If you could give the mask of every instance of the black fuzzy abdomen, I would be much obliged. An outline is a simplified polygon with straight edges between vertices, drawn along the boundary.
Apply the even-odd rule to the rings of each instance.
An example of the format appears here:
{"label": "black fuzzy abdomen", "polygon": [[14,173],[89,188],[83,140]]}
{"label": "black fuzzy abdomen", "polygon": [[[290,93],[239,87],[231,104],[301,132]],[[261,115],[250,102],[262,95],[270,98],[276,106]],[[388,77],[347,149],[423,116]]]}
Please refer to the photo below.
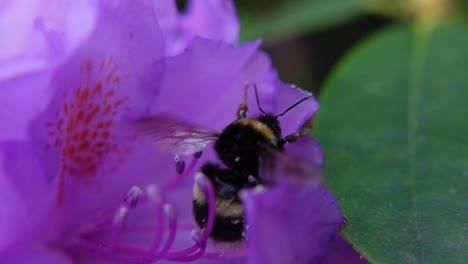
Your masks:
{"label": "black fuzzy abdomen", "polygon": [[240,190],[245,186],[250,187],[251,183],[245,182],[243,176],[237,172],[230,169],[225,169],[214,163],[206,163],[201,167],[201,171],[211,183],[215,193],[215,201],[209,201],[196,182],[194,186],[193,205],[193,212],[195,221],[201,230],[206,228],[208,213],[208,202],[216,202],[214,225],[209,237],[217,241],[228,242],[235,242],[243,240],[244,226],[243,206],[238,196]]}
{"label": "black fuzzy abdomen", "polygon": [[[221,215],[217,213],[215,216],[214,226],[210,234],[210,236],[213,240],[221,242],[236,242],[240,241],[244,239],[244,219],[243,215],[231,216],[227,216]],[[201,203],[195,199],[193,201],[193,211],[195,220],[200,229],[204,230],[206,228],[208,213],[208,203]]]}

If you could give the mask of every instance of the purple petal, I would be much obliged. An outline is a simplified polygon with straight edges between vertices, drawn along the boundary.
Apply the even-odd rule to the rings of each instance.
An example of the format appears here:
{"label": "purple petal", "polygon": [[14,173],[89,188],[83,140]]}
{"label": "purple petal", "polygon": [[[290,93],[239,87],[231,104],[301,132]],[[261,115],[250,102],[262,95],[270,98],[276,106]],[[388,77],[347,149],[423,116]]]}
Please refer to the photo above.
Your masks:
{"label": "purple petal", "polygon": [[356,251],[354,249],[351,244],[347,241],[338,233],[335,238],[331,244],[323,260],[322,264],[339,264],[343,263],[354,264],[365,264],[370,263],[365,259]]}
{"label": "purple petal", "polygon": [[2,128],[0,131],[0,141],[11,139],[16,139],[20,140],[29,138],[28,131],[28,127],[37,114],[48,106],[52,95],[48,91],[48,84],[50,76],[49,71],[40,73],[22,75],[5,81],[0,81],[0,105],[3,105],[0,109],[0,119],[2,123]]}
{"label": "purple petal", "polygon": [[[259,94],[262,105],[265,110],[270,111],[273,107],[273,95],[276,88],[273,84],[276,74],[271,68],[270,60],[262,53],[257,52],[258,42],[246,44],[237,47],[219,42],[211,41],[204,39],[195,39],[185,52],[172,58],[168,59],[159,94],[154,104],[153,112],[159,114],[163,113],[185,119],[203,128],[219,130],[234,120],[238,106],[242,100],[246,83],[255,83],[259,90]],[[249,109],[248,116],[253,116],[259,113],[256,106],[254,92],[251,88],[248,99]]]}
{"label": "purple petal", "polygon": [[177,27],[178,19],[178,12],[175,0],[153,0],[153,8],[156,17],[158,21],[158,24],[161,30],[165,37],[173,30]]}
{"label": "purple petal", "polygon": [[[24,224],[20,220],[31,220],[30,226],[35,224],[30,215],[39,210],[57,209],[49,215],[44,210],[43,217],[50,217],[49,221],[36,231],[42,236],[59,237],[65,228],[83,224],[94,216],[96,210],[108,209],[109,204],[119,204],[130,187],[141,182],[147,184],[161,163],[154,162],[158,157],[148,148],[138,148],[139,152],[134,152],[135,146],[121,140],[117,124],[120,118],[139,116],[145,114],[156,93],[158,84],[158,61],[163,57],[161,36],[149,1],[127,2],[101,1],[98,20],[89,37],[71,57],[55,70],[55,74],[51,80],[42,76],[26,75],[6,83],[5,88],[0,91],[0,101],[12,106],[10,111],[0,111],[0,117],[10,126],[2,131],[0,139],[11,138],[16,132],[21,139],[30,138],[34,142],[23,157],[34,157],[43,169],[36,171],[32,165],[25,166],[23,171],[14,169],[13,165],[22,162],[22,155],[9,155],[7,175],[2,176],[8,187],[7,195],[22,197],[21,204],[15,208],[2,214],[9,215],[5,221],[11,224]],[[15,111],[17,121],[11,118],[11,111]],[[52,219],[63,224],[50,225]],[[29,138],[24,132],[29,124]],[[138,176],[142,176],[144,180],[134,180]],[[15,230],[4,230],[11,233]],[[163,178],[170,177],[166,173]],[[145,170],[142,174],[138,169]],[[79,150],[74,152],[69,149]]]}
{"label": "purple petal", "polygon": [[[71,187],[75,182],[72,177],[84,186],[92,186],[102,181],[115,171],[131,151],[131,146],[120,135],[118,123],[122,118],[132,118],[145,115],[157,91],[159,71],[158,62],[163,56],[161,35],[149,1],[127,2],[102,1],[98,20],[95,28],[89,38],[71,58],[56,70],[56,73],[50,82],[50,88],[48,92],[53,94],[52,102],[35,121],[31,128],[30,132],[34,139],[48,144],[43,144],[43,150],[52,162],[45,166],[53,171],[49,177],[58,186],[59,198],[64,189],[72,190],[80,188]],[[97,180],[98,175],[101,179]]]}
{"label": "purple petal", "polygon": [[56,65],[75,50],[89,34],[95,24],[97,7],[94,2],[84,1],[37,1],[33,2],[25,0],[15,1],[8,0],[2,2],[0,10],[0,35],[9,41],[2,41],[0,51],[0,81],[5,79],[29,72],[38,71]]}
{"label": "purple petal", "polygon": [[[157,90],[159,73],[161,69],[158,61],[163,57],[163,48],[162,37],[153,13],[150,0],[131,3],[124,1],[115,2],[111,1],[101,1],[98,21],[92,33],[84,44],[65,64],[58,68],[51,82],[50,92],[54,93],[55,98],[47,113],[56,117],[58,111],[63,111],[65,96],[70,100],[79,100],[81,96],[85,98],[84,104],[107,105],[102,101],[106,100],[107,93],[112,91],[113,100],[124,100],[123,104],[119,105],[120,109],[125,108],[134,115],[140,115],[146,111]],[[85,89],[88,96],[83,96]],[[80,91],[82,95],[77,95]]]}
{"label": "purple petal", "polygon": [[[26,219],[26,211],[24,207],[24,203],[21,199],[20,194],[17,193],[7,177],[3,169],[0,172],[0,252],[1,252],[15,242],[18,230],[22,227],[22,219]],[[1,154],[0,165],[2,167],[6,164],[4,164],[3,156],[6,154],[2,152]]]}
{"label": "purple petal", "polygon": [[167,55],[174,55],[179,53],[185,49],[191,39],[188,38],[186,33],[182,31],[180,24],[179,14],[177,8],[175,0],[153,0],[153,9],[158,21],[158,24],[163,34],[165,43],[164,52]]}
{"label": "purple petal", "polygon": [[337,233],[343,224],[343,218],[336,200],[328,190],[318,185],[307,185],[303,186],[292,184],[282,184],[271,188],[260,191],[256,190],[246,191],[243,196],[248,226],[248,232],[249,256],[248,263],[319,263],[329,246],[330,241]]}
{"label": "purple petal", "polygon": [[239,22],[234,5],[231,0],[192,0],[188,2],[187,10],[182,14],[178,13],[174,0],[153,0],[154,11],[158,19],[158,22],[164,34],[165,42],[165,51],[166,55],[176,55],[182,52],[189,45],[193,38],[197,37],[201,37],[213,40],[217,40],[233,44],[237,43],[239,31]]}
{"label": "purple petal", "polygon": [[47,93],[47,84],[55,66],[69,57],[72,53],[84,40],[89,35],[95,24],[96,18],[97,6],[91,2],[73,1],[37,1],[33,2],[22,1],[4,1],[0,10],[0,34],[9,40],[0,43],[0,103],[3,107],[0,111],[0,118],[3,128],[0,132],[0,139],[22,139],[27,138],[26,129],[32,118],[48,104],[51,95]]}
{"label": "purple petal", "polygon": [[286,153],[291,156],[308,162],[314,165],[318,166],[322,166],[323,162],[323,153],[321,147],[319,143],[316,139],[309,136],[303,136],[297,141],[286,146]]}
{"label": "purple petal", "polygon": [[[283,134],[286,135],[292,133],[297,132],[304,122],[313,116],[318,109],[319,105],[317,101],[314,97],[312,97],[298,105],[286,113],[283,117],[279,117],[280,122],[283,129]],[[312,94],[293,85],[278,82],[278,89],[276,95],[277,101],[276,105],[277,113],[278,114],[282,112],[291,106],[295,103],[304,98],[312,95]]]}
{"label": "purple petal", "polygon": [[193,34],[194,36],[198,36],[214,40],[221,40],[226,42],[236,44],[238,39],[240,24],[233,1],[229,0],[191,0],[189,2],[188,9],[182,20],[182,27]]}
{"label": "purple petal", "polygon": [[[51,208],[52,189],[44,176],[45,171],[43,165],[35,154],[33,145],[25,142],[16,141],[0,144],[0,162],[2,170],[0,172],[1,191],[0,200],[0,248],[3,248],[16,242],[24,236],[30,235],[32,231],[42,220],[46,218]],[[29,240],[33,240],[36,238],[29,236]]]}
{"label": "purple petal", "polygon": [[29,244],[26,246],[16,247],[5,252],[0,254],[0,263],[23,264],[37,263],[58,264],[70,264],[75,263],[70,258],[61,252],[54,249],[45,247],[41,245],[35,245]]}

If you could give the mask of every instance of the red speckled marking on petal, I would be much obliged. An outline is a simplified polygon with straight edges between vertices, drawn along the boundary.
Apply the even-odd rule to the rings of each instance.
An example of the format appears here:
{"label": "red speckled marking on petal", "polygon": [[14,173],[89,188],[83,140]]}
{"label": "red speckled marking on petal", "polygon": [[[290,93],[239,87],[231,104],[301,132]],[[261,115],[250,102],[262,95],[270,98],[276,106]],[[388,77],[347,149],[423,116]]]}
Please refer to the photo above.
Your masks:
{"label": "red speckled marking on petal", "polygon": [[130,151],[130,147],[123,142],[117,141],[114,131],[116,123],[115,119],[118,114],[129,109],[126,105],[127,97],[116,92],[116,86],[120,84],[121,80],[125,80],[127,75],[122,76],[119,72],[119,68],[115,63],[113,58],[110,56],[98,63],[96,68],[91,59],[87,59],[83,64],[82,80],[73,91],[63,94],[63,102],[56,119],[46,122],[45,127],[49,130],[48,134],[53,145],[59,148],[61,153],[60,171],[58,177],[57,204],[61,203],[64,197],[64,181],[66,177],[72,177],[91,185],[95,178],[114,173],[118,165],[123,161]]}

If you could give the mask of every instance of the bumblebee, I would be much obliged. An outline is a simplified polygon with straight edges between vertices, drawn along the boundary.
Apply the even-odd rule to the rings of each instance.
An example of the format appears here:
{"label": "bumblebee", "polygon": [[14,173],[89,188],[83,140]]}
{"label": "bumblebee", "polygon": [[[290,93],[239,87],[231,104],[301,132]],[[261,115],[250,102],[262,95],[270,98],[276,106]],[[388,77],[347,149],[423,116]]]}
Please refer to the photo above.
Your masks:
{"label": "bumblebee", "polygon": [[[237,111],[237,118],[220,132],[201,129],[182,121],[166,116],[156,116],[140,121],[139,125],[143,135],[147,137],[159,148],[174,152],[179,155],[200,153],[209,144],[214,143],[214,149],[221,163],[209,162],[201,166],[200,172],[208,178],[213,186],[216,198],[216,212],[214,225],[209,237],[216,241],[229,243],[242,242],[245,238],[245,223],[242,203],[238,193],[245,188],[251,188],[261,185],[267,185],[275,181],[275,175],[288,174],[292,171],[296,170],[295,176],[306,177],[317,174],[315,169],[311,170],[308,166],[282,154],[285,144],[297,140],[309,131],[309,122],[306,122],[298,132],[282,137],[282,133],[278,118],[312,96],[306,97],[298,101],[279,114],[275,115],[265,112],[260,105],[256,86],[252,85],[254,89],[257,105],[261,115],[253,118],[247,117],[247,93],[249,85],[245,87],[244,97]],[[200,229],[205,230],[208,216],[208,200],[195,182],[193,190],[193,213],[195,221]]]}

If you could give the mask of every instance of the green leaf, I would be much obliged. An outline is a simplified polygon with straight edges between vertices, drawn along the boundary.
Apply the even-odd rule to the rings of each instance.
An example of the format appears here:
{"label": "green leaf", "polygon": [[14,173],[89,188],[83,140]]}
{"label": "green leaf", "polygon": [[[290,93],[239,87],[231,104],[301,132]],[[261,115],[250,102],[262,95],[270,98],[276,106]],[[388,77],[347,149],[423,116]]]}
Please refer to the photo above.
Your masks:
{"label": "green leaf", "polygon": [[466,263],[468,256],[467,230],[468,226],[468,24],[453,23],[426,28],[393,27],[370,38],[349,54],[329,78],[321,98],[321,108],[318,115],[315,132],[325,151],[325,165],[330,187],[338,198],[343,210],[349,221],[343,232],[361,254],[373,263]]}
{"label": "green leaf", "polygon": [[270,9],[266,6],[263,13],[256,12],[246,13],[241,10],[240,14],[242,23],[241,40],[246,41],[256,39],[260,37],[268,44],[282,38],[288,38],[308,31],[321,29],[349,21],[355,18],[361,13],[360,4],[360,0],[293,0],[291,1],[284,1]]}

